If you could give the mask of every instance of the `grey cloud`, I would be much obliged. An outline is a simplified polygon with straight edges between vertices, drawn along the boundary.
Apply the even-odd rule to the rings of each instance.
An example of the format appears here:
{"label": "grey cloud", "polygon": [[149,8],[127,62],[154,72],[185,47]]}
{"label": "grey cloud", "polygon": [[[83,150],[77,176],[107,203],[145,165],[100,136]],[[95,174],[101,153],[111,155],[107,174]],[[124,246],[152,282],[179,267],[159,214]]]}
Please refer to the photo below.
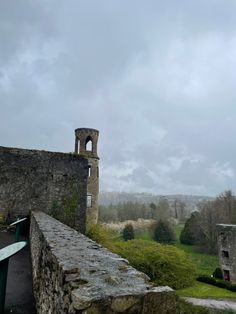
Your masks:
{"label": "grey cloud", "polygon": [[0,5],[0,145],[67,151],[73,151],[73,128],[84,126],[100,129],[99,154],[101,158],[101,188],[136,191],[147,191],[164,194],[172,193],[215,194],[227,188],[235,189],[236,149],[234,143],[235,124],[236,26],[234,14],[236,5],[232,0],[225,3],[219,0],[195,1],[128,1],[124,2],[92,1],[35,1],[31,0],[14,2],[3,0]]}

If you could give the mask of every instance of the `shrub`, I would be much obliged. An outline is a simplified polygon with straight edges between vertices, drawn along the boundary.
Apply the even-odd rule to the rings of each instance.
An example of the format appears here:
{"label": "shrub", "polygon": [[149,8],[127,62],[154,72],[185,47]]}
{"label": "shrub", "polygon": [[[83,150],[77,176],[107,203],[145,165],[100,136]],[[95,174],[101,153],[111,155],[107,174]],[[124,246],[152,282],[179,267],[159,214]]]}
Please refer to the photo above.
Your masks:
{"label": "shrub", "polygon": [[231,291],[236,292],[236,284],[232,284],[231,282],[226,281],[217,279],[209,276],[203,275],[197,278],[198,281],[202,282],[219,287],[219,288],[223,288]]}
{"label": "shrub", "polygon": [[195,269],[191,261],[189,260],[184,252],[172,246],[168,245],[168,246],[159,244],[152,241],[138,240],[131,240],[126,242],[119,242],[115,243],[114,252],[129,260],[130,264],[137,269],[147,274],[155,284],[162,285],[167,285],[175,289],[184,288],[193,284],[195,277]]}
{"label": "shrub", "polygon": [[125,241],[134,239],[134,229],[132,224],[129,224],[125,225],[125,226],[123,230],[123,238]]}
{"label": "shrub", "polygon": [[215,285],[216,281],[216,279],[212,277],[206,275],[202,275],[198,277],[197,280],[198,281],[206,283],[213,285]]}
{"label": "shrub", "polygon": [[225,288],[228,289],[226,288],[230,286],[227,284],[228,283],[222,280],[215,280],[215,281],[214,285],[220,288]]}
{"label": "shrub", "polygon": [[153,236],[154,240],[160,243],[167,244],[171,244],[175,242],[175,235],[173,230],[167,221],[165,221],[159,220],[154,226],[154,234]]}
{"label": "shrub", "polygon": [[217,267],[213,273],[213,277],[219,279],[223,279],[223,275],[222,271],[220,267]]}
{"label": "shrub", "polygon": [[89,225],[87,226],[86,235],[87,236],[94,241],[111,250],[113,249],[113,243],[112,238],[114,238],[114,233],[109,229],[100,224],[95,224],[97,225]]}

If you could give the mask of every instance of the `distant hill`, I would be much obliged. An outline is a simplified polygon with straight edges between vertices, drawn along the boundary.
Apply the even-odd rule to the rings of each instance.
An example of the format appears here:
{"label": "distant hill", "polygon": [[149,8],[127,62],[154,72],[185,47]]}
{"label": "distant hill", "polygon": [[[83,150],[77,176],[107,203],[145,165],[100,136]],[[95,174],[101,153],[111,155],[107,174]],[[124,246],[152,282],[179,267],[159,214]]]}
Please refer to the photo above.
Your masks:
{"label": "distant hill", "polygon": [[116,192],[100,192],[99,197],[99,205],[107,206],[111,204],[113,205],[117,205],[119,203],[135,202],[148,204],[152,202],[157,204],[160,199],[160,198],[164,198],[168,200],[169,204],[171,205],[173,204],[175,200],[183,202],[186,204],[186,208],[190,211],[192,211],[196,209],[199,202],[212,200],[214,198],[212,197],[207,196],[189,195],[156,195],[145,193],[136,193]]}

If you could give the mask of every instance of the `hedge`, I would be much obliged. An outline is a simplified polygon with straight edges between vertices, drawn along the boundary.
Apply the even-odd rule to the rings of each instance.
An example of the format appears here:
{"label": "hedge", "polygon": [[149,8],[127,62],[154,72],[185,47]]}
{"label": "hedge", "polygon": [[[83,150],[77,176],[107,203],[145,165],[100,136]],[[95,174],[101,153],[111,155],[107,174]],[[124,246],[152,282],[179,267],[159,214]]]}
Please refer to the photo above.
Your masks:
{"label": "hedge", "polygon": [[197,281],[206,283],[212,285],[216,286],[217,287],[226,289],[231,291],[236,292],[236,284],[230,283],[232,282],[216,279],[216,278],[205,275],[204,275],[197,277]]}

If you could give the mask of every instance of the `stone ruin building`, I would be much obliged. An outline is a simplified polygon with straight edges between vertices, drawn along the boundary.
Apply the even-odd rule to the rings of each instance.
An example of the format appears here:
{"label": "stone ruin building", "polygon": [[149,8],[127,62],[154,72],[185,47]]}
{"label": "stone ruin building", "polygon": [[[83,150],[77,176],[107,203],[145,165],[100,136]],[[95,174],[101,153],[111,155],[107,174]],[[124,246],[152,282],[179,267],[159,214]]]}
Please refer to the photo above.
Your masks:
{"label": "stone ruin building", "polygon": [[219,263],[223,273],[223,278],[227,281],[236,282],[236,225],[228,224],[218,224],[217,227],[217,233],[218,249]]}
{"label": "stone ruin building", "polygon": [[42,210],[48,214],[57,207],[62,211],[72,202],[76,202],[75,219],[74,225],[77,230],[84,232],[86,223],[96,224],[98,217],[98,180],[99,170],[98,165],[99,159],[97,155],[97,146],[99,131],[91,128],[80,128],[75,130],[75,149],[74,153],[64,153],[43,151],[4,147],[0,147],[0,213],[5,216],[9,215],[13,217],[28,215],[34,210]]}
{"label": "stone ruin building", "polygon": [[[0,213],[4,215],[21,216],[30,215],[30,233],[29,240],[32,268],[33,290],[38,314],[56,313],[63,314],[176,314],[176,300],[175,293],[170,287],[156,287],[151,284],[149,277],[130,266],[128,261],[110,252],[84,235],[86,223],[96,223],[98,218],[98,205],[97,207],[99,174],[97,150],[97,144],[99,133],[96,129],[80,128],[75,130],[75,149],[73,153],[63,153],[3,147],[0,147]],[[71,203],[75,206],[73,228],[51,217],[52,211],[59,210],[62,214]]]}

